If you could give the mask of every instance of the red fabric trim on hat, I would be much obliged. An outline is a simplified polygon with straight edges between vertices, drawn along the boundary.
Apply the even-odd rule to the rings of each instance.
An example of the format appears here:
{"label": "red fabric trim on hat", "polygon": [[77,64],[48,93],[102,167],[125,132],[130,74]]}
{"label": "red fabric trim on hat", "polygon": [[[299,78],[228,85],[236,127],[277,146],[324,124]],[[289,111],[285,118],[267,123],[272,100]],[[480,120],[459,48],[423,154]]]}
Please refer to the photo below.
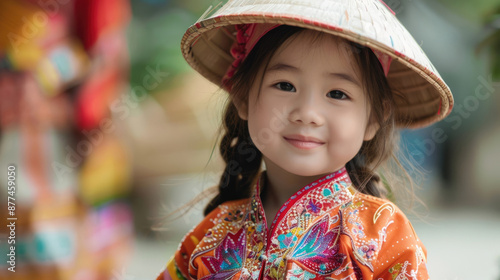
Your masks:
{"label": "red fabric trim on hat", "polygon": [[372,50],[377,57],[383,69],[385,76],[387,77],[392,59],[389,55],[378,50],[372,49]]}
{"label": "red fabric trim on hat", "polygon": [[[231,48],[230,52],[234,59],[233,63],[229,67],[222,79],[222,85],[226,90],[230,90],[232,86],[229,81],[236,71],[239,66],[260,39],[271,30],[281,25],[279,24],[263,24],[254,23],[250,24],[239,24],[235,26],[237,32],[236,37],[236,41]],[[387,54],[377,50],[373,49],[372,50],[377,57],[383,69],[385,76],[387,77],[392,59],[392,57]],[[313,25],[317,25],[319,23],[309,20],[302,20],[306,23]],[[332,29],[333,27],[322,24],[318,25],[327,28]],[[333,28],[335,30],[343,30],[339,28]]]}
{"label": "red fabric trim on hat", "polygon": [[235,26],[237,32],[236,37],[236,41],[232,47],[230,52],[234,59],[233,63],[230,66],[223,78],[222,83],[223,87],[228,90],[232,87],[229,83],[230,78],[232,77],[241,63],[246,57],[261,38],[271,30],[280,25],[278,24],[240,24]]}
{"label": "red fabric trim on hat", "polygon": [[387,9],[394,15],[397,14],[382,0],[378,0],[383,4],[384,4]]}

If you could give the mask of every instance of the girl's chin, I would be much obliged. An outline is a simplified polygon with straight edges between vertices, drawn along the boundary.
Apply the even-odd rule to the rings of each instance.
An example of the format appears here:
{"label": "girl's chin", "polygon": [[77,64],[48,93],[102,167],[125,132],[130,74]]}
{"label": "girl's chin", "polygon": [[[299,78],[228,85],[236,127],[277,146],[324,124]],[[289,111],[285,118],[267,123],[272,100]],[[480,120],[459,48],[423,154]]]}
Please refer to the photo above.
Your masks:
{"label": "girl's chin", "polygon": [[[277,171],[281,169],[280,173],[285,172],[292,176],[308,177],[311,178],[313,177],[318,178],[330,174],[339,170],[343,167],[327,169],[324,168],[324,163],[321,158],[314,161],[310,159],[305,160],[299,159],[294,160],[292,159],[286,160],[282,158],[274,161],[264,155],[264,162],[266,166],[266,170],[270,168]],[[318,163],[320,160],[323,164],[315,164],[315,162]]]}
{"label": "girl's chin", "polygon": [[317,170],[313,170],[305,168],[293,168],[286,171],[290,173],[291,174],[296,176],[307,177],[312,177],[319,178],[329,174],[335,172],[335,170],[330,171],[326,171],[322,170],[321,171]]}

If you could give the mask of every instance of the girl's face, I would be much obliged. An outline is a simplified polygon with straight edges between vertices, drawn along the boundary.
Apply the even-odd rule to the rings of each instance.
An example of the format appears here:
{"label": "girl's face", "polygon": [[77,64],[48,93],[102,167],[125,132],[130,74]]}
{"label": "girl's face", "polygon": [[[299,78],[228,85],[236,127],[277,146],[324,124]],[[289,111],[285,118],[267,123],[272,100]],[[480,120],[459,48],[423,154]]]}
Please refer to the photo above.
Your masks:
{"label": "girl's face", "polygon": [[262,153],[266,166],[272,165],[292,174],[303,176],[317,176],[333,172],[341,168],[357,154],[363,142],[373,138],[378,128],[377,124],[370,122],[370,107],[364,90],[360,73],[355,62],[354,54],[346,42],[331,35],[319,35],[313,31],[303,31],[291,37],[280,47],[271,59],[266,69],[262,69],[257,78],[264,72],[262,83],[256,81],[250,90],[247,104],[236,104],[241,118],[248,120],[249,133],[256,146]]}

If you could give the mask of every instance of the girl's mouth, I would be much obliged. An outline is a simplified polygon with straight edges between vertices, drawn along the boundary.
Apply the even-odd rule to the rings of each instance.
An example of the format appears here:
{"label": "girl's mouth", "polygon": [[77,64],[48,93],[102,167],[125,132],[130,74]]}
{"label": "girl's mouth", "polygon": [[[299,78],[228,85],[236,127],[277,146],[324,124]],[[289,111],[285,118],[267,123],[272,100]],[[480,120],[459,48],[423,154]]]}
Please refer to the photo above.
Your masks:
{"label": "girl's mouth", "polygon": [[312,149],[323,145],[325,143],[317,138],[300,135],[289,135],[283,137],[288,143],[297,148],[302,149]]}

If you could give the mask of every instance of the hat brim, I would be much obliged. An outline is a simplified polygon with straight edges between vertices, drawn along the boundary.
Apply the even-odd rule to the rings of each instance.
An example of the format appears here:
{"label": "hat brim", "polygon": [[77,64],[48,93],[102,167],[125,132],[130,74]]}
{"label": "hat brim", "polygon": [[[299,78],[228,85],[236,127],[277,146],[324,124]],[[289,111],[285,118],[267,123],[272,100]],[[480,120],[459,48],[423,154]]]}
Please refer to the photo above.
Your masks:
{"label": "hat brim", "polygon": [[[209,80],[221,87],[222,78],[234,59],[230,54],[230,50],[236,40],[235,33],[235,25],[255,23],[278,24],[296,26],[332,34],[384,53],[393,58],[387,77],[396,102],[396,121],[398,126],[408,128],[417,128],[427,126],[444,118],[450,113],[453,106],[453,98],[450,90],[413,38],[395,18],[403,34],[398,35],[406,41],[404,51],[399,51],[384,43],[378,38],[372,38],[340,25],[328,24],[323,21],[316,21],[306,17],[290,14],[264,13],[266,12],[253,13],[249,12],[228,13],[199,21],[187,30],[181,42],[183,56],[192,67]],[[412,49],[413,58],[408,53],[408,49]]]}

